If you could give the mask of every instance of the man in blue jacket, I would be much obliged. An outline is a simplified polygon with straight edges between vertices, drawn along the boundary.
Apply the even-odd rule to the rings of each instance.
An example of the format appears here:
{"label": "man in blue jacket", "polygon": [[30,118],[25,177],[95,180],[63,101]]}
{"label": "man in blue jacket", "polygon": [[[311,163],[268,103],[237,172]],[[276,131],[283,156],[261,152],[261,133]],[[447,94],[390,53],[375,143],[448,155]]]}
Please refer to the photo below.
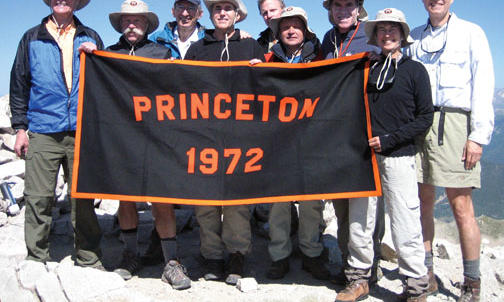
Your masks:
{"label": "man in blue jacket", "polygon": [[[11,73],[10,88],[10,104],[12,115],[12,127],[17,131],[15,147],[16,154],[26,159],[25,185],[24,198],[26,203],[25,222],[25,240],[28,252],[27,259],[43,262],[50,261],[49,248],[49,238],[51,223],[51,209],[54,202],[54,194],[58,172],[61,165],[70,189],[74,155],[74,145],[80,68],[79,47],[82,43],[89,42],[96,44],[99,49],[103,48],[103,44],[98,34],[93,30],[85,26],[74,16],[74,12],[86,6],[90,0],[59,1],[55,0],[43,0],[51,9],[51,14],[42,20],[42,23],[28,30],[21,39]],[[101,255],[100,244],[101,232],[94,209],[93,200],[78,200],[71,198],[71,219],[75,234],[76,265],[95,267],[103,269],[100,259]]]}
{"label": "man in blue jacket", "polygon": [[164,29],[156,32],[149,37],[150,40],[170,48],[173,57],[177,59],[183,59],[191,44],[203,38],[205,29],[198,21],[203,14],[200,0],[175,0],[174,5],[172,9],[172,13],[176,20],[176,21],[166,23]]}

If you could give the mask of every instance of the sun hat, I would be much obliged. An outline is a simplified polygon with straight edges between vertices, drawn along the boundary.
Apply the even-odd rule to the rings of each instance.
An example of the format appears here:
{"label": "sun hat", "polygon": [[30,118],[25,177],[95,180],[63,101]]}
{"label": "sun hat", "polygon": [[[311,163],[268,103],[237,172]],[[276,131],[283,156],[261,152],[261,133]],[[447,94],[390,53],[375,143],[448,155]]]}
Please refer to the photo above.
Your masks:
{"label": "sun hat", "polygon": [[414,41],[410,35],[410,29],[406,21],[406,18],[403,12],[397,9],[393,8],[388,8],[378,11],[378,12],[375,20],[368,21],[365,25],[365,32],[368,39],[368,44],[377,46],[377,44],[375,32],[375,28],[378,22],[393,22],[398,23],[402,26],[403,34],[407,38],[401,42],[401,47],[405,47],[413,43]]}
{"label": "sun hat", "polygon": [[[359,7],[361,8],[358,17],[357,17],[359,21],[367,21],[368,19],[368,14],[363,5],[364,5],[364,0],[358,0]],[[332,15],[330,11],[330,5],[332,0],[324,0],[323,3],[323,7],[327,9],[329,12],[329,19],[332,24],[335,24]]]}
{"label": "sun hat", "polygon": [[227,2],[231,3],[238,9],[238,13],[240,16],[240,20],[236,21],[239,22],[244,21],[248,14],[247,9],[243,2],[240,0],[204,0],[205,5],[210,13],[211,15],[211,6],[214,4],[223,2]]}
{"label": "sun hat", "polygon": [[315,34],[308,25],[308,18],[305,10],[299,7],[290,6],[283,9],[280,17],[276,18],[270,20],[270,27],[273,32],[273,37],[277,37],[279,33],[279,27],[282,19],[292,17],[297,17],[301,19],[304,23],[307,31],[307,35],[310,35],[306,39],[310,40],[314,38]]}
{"label": "sun hat", "polygon": [[[76,11],[81,9],[85,7],[90,1],[91,0],[79,0],[79,3],[75,10],[76,10]],[[51,5],[50,4],[51,0],[44,0],[44,2],[50,7]]]}
{"label": "sun hat", "polygon": [[155,31],[159,24],[158,16],[154,13],[149,11],[148,6],[144,1],[140,0],[127,0],[122,3],[120,12],[110,13],[109,16],[110,21],[113,27],[117,32],[122,33],[121,26],[121,17],[125,15],[140,15],[145,16],[148,22],[148,26],[145,34],[147,35]]}

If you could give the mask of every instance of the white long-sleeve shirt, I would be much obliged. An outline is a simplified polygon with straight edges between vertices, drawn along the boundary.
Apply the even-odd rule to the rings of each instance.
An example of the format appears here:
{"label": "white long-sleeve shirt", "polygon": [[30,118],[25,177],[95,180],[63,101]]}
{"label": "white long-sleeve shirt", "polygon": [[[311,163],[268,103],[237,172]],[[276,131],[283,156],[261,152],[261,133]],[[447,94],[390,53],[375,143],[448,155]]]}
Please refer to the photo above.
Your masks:
{"label": "white long-sleeve shirt", "polygon": [[416,42],[410,46],[407,52],[412,58],[424,64],[430,77],[434,106],[456,108],[471,112],[471,131],[469,139],[485,146],[490,143],[494,125],[493,95],[495,82],[492,58],[487,38],[482,29],[477,25],[459,18],[452,12],[449,22],[440,28],[434,28],[428,23],[414,29],[410,34]]}

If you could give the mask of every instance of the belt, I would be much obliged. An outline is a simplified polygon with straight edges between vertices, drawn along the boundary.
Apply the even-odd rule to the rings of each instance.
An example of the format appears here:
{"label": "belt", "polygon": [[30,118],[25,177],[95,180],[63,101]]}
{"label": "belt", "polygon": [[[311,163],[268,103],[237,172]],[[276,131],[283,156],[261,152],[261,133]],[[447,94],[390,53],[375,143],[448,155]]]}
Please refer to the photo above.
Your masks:
{"label": "belt", "polygon": [[[459,108],[455,108],[439,106],[434,106],[434,111],[436,112],[440,112],[440,115],[438,129],[438,145],[441,146],[444,144],[444,128],[445,118],[446,112],[450,112],[463,113],[469,116],[470,116],[470,112],[468,112]],[[467,128],[467,133],[469,136],[470,130],[470,123],[468,119]]]}

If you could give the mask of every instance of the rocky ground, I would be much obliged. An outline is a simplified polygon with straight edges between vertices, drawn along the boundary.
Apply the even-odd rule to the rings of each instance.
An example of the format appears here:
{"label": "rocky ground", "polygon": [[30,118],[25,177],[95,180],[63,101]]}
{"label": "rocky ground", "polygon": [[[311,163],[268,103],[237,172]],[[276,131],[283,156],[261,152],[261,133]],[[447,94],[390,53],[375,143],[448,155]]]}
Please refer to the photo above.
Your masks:
{"label": "rocky ground", "polygon": [[[10,209],[7,201],[0,199],[0,302],[22,301],[65,302],[97,302],[192,301],[226,301],[303,302],[334,301],[336,293],[343,288],[328,282],[317,281],[302,270],[299,253],[295,251],[291,260],[291,270],[284,280],[272,281],[265,278],[265,273],[270,263],[267,251],[267,242],[264,224],[253,222],[253,249],[246,259],[246,279],[241,280],[243,284],[242,288],[227,285],[222,282],[207,282],[202,279],[202,262],[199,253],[199,229],[190,206],[177,209],[177,220],[179,244],[179,254],[181,261],[187,268],[192,281],[192,287],[184,291],[176,291],[160,280],[162,265],[144,267],[137,276],[126,282],[114,273],[74,266],[72,258],[73,237],[65,186],[60,175],[56,192],[57,202],[54,207],[50,241],[51,256],[54,261],[45,265],[31,261],[25,261],[26,253],[23,230],[24,220],[24,208],[21,202],[21,210],[17,215],[7,215]],[[483,233],[481,262],[482,280],[482,301],[504,301],[504,243],[502,238],[503,222],[481,217],[479,221]],[[437,225],[437,238],[444,238],[436,241],[435,258],[436,273],[440,282],[440,294],[427,301],[456,301],[459,291],[456,286],[462,277],[462,267],[460,251],[456,243],[457,234],[455,225],[439,221]],[[21,201],[24,184],[24,161],[16,157],[13,152],[15,137],[10,126],[7,97],[0,98],[0,183],[8,182],[15,198]],[[119,232],[116,217],[117,201],[96,201],[96,210],[104,235],[102,242],[103,262],[107,269],[112,270],[120,261],[122,243],[118,239]],[[382,248],[385,259],[380,265],[384,275],[366,301],[397,301],[396,296],[402,289],[388,229]],[[327,265],[333,274],[341,269],[340,253],[337,245],[335,220],[329,206],[325,214],[328,226],[324,235],[324,242],[328,260]],[[139,204],[140,215],[139,238],[141,251],[145,250],[152,225],[152,218],[149,205]]]}

